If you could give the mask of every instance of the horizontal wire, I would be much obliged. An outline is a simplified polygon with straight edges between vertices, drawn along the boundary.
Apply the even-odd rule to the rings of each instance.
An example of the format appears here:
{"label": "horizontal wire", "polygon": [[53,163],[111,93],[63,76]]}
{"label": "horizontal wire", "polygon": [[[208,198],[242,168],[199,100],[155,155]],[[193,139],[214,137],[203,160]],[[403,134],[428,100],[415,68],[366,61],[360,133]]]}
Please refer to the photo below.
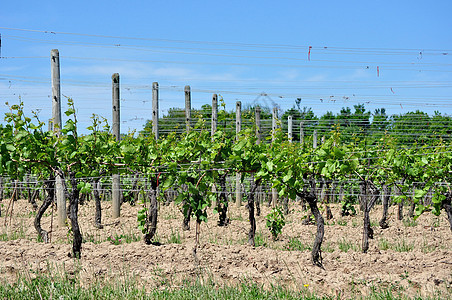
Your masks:
{"label": "horizontal wire", "polygon": [[[247,43],[227,42],[205,41],[185,40],[167,39],[151,38],[127,36],[120,36],[86,33],[62,32],[47,30],[28,29],[5,27],[0,27],[0,29],[17,31],[48,34],[55,35],[69,35],[89,37],[102,38],[127,39],[130,40],[153,41],[165,42],[198,44],[215,45],[225,45],[249,47],[283,48],[298,49],[307,49],[312,45],[295,45],[263,43]],[[376,48],[354,47],[343,47],[327,46],[320,47],[316,46],[312,46],[313,49],[329,51],[352,51],[356,52],[371,51],[378,51],[388,53],[392,52],[397,53],[407,51],[414,51],[417,53],[438,52],[442,55],[447,55],[447,52],[452,52],[452,50],[444,49],[431,49],[401,48]]]}
{"label": "horizontal wire", "polygon": [[[3,36],[13,40],[24,40],[45,43],[54,43],[66,45],[93,47],[116,48],[127,50],[136,50],[168,54],[199,55],[222,57],[244,58],[259,59],[277,59],[301,61],[342,63],[365,64],[373,64],[382,66],[393,65],[438,66],[452,66],[452,64],[436,63],[425,63],[420,61],[416,62],[383,62],[361,61],[326,60],[318,59],[313,59],[294,57],[264,56],[256,56],[236,55],[221,53],[218,52],[223,51],[248,51],[259,52],[259,50],[227,49],[214,49],[216,53],[197,52],[157,50],[153,48],[168,49],[173,49],[176,47],[148,46],[116,44],[86,43],[64,41],[41,40],[21,37],[13,36]],[[175,49],[192,50],[204,50],[206,49],[194,48],[177,48]],[[305,52],[296,52],[296,54],[305,54]],[[281,52],[272,51],[272,52],[281,53]],[[284,52],[288,54],[293,52]],[[267,49],[265,52],[269,52]]]}

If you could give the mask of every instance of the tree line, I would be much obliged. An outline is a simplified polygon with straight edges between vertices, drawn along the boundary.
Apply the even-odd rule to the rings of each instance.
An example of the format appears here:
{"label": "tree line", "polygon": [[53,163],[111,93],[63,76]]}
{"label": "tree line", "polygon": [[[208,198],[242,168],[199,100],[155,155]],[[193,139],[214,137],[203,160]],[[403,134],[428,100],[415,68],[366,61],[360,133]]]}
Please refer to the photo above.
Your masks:
{"label": "tree line", "polygon": [[[364,104],[358,104],[351,107],[344,107],[336,114],[330,111],[320,116],[316,115],[310,107],[301,107],[299,100],[293,107],[285,111],[279,118],[280,129],[286,133],[288,129],[288,117],[292,116],[293,127],[297,130],[293,130],[293,140],[298,142],[302,139],[300,130],[302,126],[304,138],[311,137],[315,130],[319,137],[329,138],[333,131],[339,130],[344,141],[354,139],[366,139],[369,145],[374,145],[382,138],[388,135],[394,137],[399,145],[408,145],[416,143],[433,143],[439,139],[449,139],[452,133],[452,117],[437,111],[431,115],[419,110],[393,115],[388,115],[385,108],[376,109],[372,112],[366,109]],[[163,136],[173,132],[182,133],[185,128],[185,108],[169,108],[167,113],[160,118],[159,123]],[[199,109],[191,109],[192,121],[192,127],[200,127],[211,128],[212,106],[204,103]],[[223,100],[222,107],[218,114],[218,128],[230,134],[235,136],[235,111],[226,109]],[[262,106],[260,115],[263,125],[263,138],[270,136],[271,127],[272,111],[268,106]],[[247,105],[242,110],[242,118],[244,122],[253,125],[255,121],[255,105]],[[143,127],[142,134],[152,134],[152,121],[148,120]]]}

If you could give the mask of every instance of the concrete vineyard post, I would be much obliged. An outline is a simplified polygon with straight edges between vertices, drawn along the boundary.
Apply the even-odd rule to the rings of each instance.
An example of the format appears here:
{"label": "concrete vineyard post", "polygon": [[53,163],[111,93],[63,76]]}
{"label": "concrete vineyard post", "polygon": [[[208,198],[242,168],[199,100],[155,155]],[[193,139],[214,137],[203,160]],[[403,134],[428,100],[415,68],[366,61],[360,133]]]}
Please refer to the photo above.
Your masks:
{"label": "concrete vineyard post", "polygon": [[[276,135],[277,125],[278,116],[277,114],[278,112],[277,107],[274,107],[272,113],[272,142],[276,139]],[[278,193],[275,187],[271,189],[272,201],[272,207],[276,207],[278,199]]]}
{"label": "concrete vineyard post", "polygon": [[[211,130],[212,142],[213,140],[213,136],[215,133],[217,129],[218,115],[218,98],[217,94],[213,94],[212,99],[212,103],[211,122]],[[214,183],[212,186],[212,191],[215,195],[217,192],[216,186]],[[218,202],[219,200],[217,198],[216,203],[213,204],[213,207],[217,207],[218,206]]]}
{"label": "concrete vineyard post", "polygon": [[[49,121],[49,129],[51,125],[51,127],[58,136],[61,132],[62,123],[61,112],[61,90],[59,52],[56,48],[51,51],[51,67],[52,89],[52,118],[50,123]],[[57,219],[58,226],[62,227],[66,225],[65,224],[67,216],[66,207],[66,201],[63,186],[63,180],[61,176],[57,175],[55,179],[56,197],[58,216],[58,221]]]}
{"label": "concrete vineyard post", "polygon": [[158,122],[159,114],[158,109],[159,111],[159,86],[157,82],[153,82],[152,89],[152,131],[154,135],[156,140],[159,138],[159,126]]}
{"label": "concrete vineyard post", "polygon": [[112,132],[118,142],[120,139],[120,95],[119,74],[115,72],[112,76]]}
{"label": "concrete vineyard post", "polygon": [[289,115],[288,118],[288,139],[291,144],[293,140],[293,119],[292,115]]}
{"label": "concrete vineyard post", "polygon": [[314,130],[313,135],[313,148],[316,149],[317,147],[317,130]]}
{"label": "concrete vineyard post", "polygon": [[261,108],[258,106],[256,106],[255,111],[255,116],[256,130],[257,142],[260,143],[261,141]]}
{"label": "concrete vineyard post", "polygon": [[51,51],[51,67],[52,89],[52,120],[53,128],[56,132],[60,133],[62,120],[61,115],[61,96],[60,75],[60,71],[59,52],[56,48]]}
{"label": "concrete vineyard post", "polygon": [[215,133],[217,129],[218,117],[218,98],[217,94],[213,94],[212,101],[212,108],[211,127],[211,135],[213,136]]}
{"label": "concrete vineyard post", "polygon": [[[240,208],[242,200],[241,181],[241,173],[236,173],[236,206]],[[236,105],[236,138],[238,139],[239,132],[241,131],[241,102],[237,100]]]}
{"label": "concrete vineyard post", "polygon": [[303,144],[304,142],[304,123],[302,122],[300,122],[300,144]]}
{"label": "concrete vineyard post", "polygon": [[[113,119],[112,128],[113,134],[118,142],[120,139],[120,91],[119,74],[115,72],[112,76],[112,121]],[[113,174],[112,179],[112,217],[116,218],[120,217],[120,178],[119,174]]]}
{"label": "concrete vineyard post", "polygon": [[190,131],[191,113],[191,89],[189,85],[186,85],[184,89],[185,97],[185,113],[186,131],[188,132]]}
{"label": "concrete vineyard post", "polygon": [[[256,106],[255,111],[255,119],[256,131],[257,143],[259,144],[261,141],[261,110],[260,106]],[[262,187],[260,184],[257,188],[257,194],[256,201],[257,207],[256,205],[257,210],[257,214],[260,215],[260,203],[261,203],[263,199]]]}

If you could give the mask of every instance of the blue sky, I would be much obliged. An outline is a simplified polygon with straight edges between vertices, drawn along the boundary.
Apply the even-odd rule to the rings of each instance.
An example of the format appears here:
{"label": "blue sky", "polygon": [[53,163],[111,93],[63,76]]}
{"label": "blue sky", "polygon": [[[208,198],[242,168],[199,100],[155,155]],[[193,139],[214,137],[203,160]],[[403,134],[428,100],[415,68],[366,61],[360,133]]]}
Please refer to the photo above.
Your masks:
{"label": "blue sky", "polygon": [[[0,14],[1,53],[0,66],[0,115],[8,110],[3,102],[16,103],[21,99],[27,110],[37,110],[44,121],[51,117],[50,50],[56,48],[60,51],[62,94],[74,99],[82,129],[87,126],[93,112],[111,120],[111,74],[118,72],[121,78],[121,131],[140,130],[146,120],[151,118],[151,84],[156,80],[160,86],[160,115],[172,107],[184,107],[184,85],[191,85],[193,108],[211,102],[213,92],[221,95],[231,111],[238,100],[244,105],[277,105],[283,111],[294,106],[296,97],[302,99],[302,106],[311,107],[318,116],[329,110],[336,114],[343,107],[363,103],[368,110],[384,107],[388,114],[399,114],[418,109],[431,114],[436,110],[444,114],[452,114],[452,20],[449,15],[452,10],[452,1],[440,0],[431,2],[418,1],[133,1],[63,1],[55,5],[54,1],[4,1]],[[265,92],[269,97],[258,97]]]}

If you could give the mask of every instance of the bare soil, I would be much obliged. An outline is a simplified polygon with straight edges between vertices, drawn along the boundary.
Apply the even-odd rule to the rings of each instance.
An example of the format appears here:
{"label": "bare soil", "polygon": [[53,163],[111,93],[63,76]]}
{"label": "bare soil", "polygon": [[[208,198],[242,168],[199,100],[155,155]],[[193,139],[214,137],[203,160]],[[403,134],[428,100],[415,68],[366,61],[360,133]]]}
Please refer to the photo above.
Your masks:
{"label": "bare soil", "polygon": [[327,221],[322,251],[324,270],[311,264],[310,251],[316,230],[316,225],[302,225],[301,221],[306,214],[298,204],[292,204],[283,232],[277,241],[273,241],[265,223],[265,215],[271,211],[266,205],[262,207],[262,215],[257,217],[257,248],[247,245],[248,220],[245,206],[238,208],[231,204],[229,215],[231,222],[227,227],[217,227],[218,215],[210,213],[208,223],[202,223],[200,246],[198,252],[199,264],[192,255],[195,235],[195,224],[193,220],[189,231],[182,231],[182,215],[179,208],[173,204],[159,206],[159,220],[155,245],[146,245],[141,240],[142,235],[137,228],[137,212],[141,206],[122,205],[120,219],[111,219],[111,203],[103,201],[103,229],[97,229],[94,225],[94,203],[90,202],[80,207],[79,220],[84,239],[81,261],[77,261],[70,257],[71,247],[70,226],[56,227],[56,209],[49,209],[42,221],[43,228],[49,231],[52,223],[51,244],[39,243],[33,224],[35,213],[30,204],[23,200],[14,202],[13,217],[5,217],[6,208],[10,201],[4,199],[0,224],[0,281],[15,282],[20,275],[35,276],[40,273],[76,274],[83,284],[89,284],[101,280],[134,279],[149,289],[157,287],[177,287],[183,280],[199,278],[203,280],[212,279],[219,284],[234,284],[247,280],[261,284],[268,288],[275,284],[298,290],[305,289],[319,296],[324,295],[351,297],[368,294],[373,288],[392,291],[395,295],[452,297],[452,236],[445,213],[438,217],[427,212],[414,222],[407,219],[400,221],[396,220],[396,206],[389,207],[389,228],[382,231],[377,224],[381,216],[381,206],[376,206],[371,213],[371,223],[375,232],[367,254],[361,253],[361,247],[363,216],[360,212],[355,216],[340,217],[340,206],[332,206],[334,219]]}

